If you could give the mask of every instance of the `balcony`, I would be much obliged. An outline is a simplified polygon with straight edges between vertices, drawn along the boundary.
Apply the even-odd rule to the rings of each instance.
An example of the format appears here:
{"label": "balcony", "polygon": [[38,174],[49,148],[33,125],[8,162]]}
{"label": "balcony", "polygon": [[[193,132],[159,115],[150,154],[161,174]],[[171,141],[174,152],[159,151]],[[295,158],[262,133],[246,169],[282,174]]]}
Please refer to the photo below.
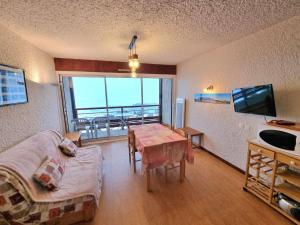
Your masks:
{"label": "balcony", "polygon": [[127,135],[128,126],[155,123],[161,122],[160,111],[160,105],[136,105],[132,106],[125,106],[103,107],[81,108],[75,108],[75,114],[77,118],[72,120],[73,128],[75,130],[80,130],[82,134],[82,139],[89,139],[102,138],[114,136],[118,136]]}

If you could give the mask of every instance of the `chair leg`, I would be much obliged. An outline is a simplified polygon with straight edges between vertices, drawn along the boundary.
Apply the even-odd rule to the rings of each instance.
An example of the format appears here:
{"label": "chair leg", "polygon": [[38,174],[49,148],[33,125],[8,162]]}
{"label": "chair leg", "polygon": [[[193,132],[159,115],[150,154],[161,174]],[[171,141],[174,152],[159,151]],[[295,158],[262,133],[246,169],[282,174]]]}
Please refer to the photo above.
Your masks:
{"label": "chair leg", "polygon": [[89,129],[86,128],[86,130],[87,138],[90,139],[90,133]]}
{"label": "chair leg", "polygon": [[165,182],[167,182],[167,176],[168,170],[167,166],[164,167],[165,171]]}
{"label": "chair leg", "polygon": [[135,151],[134,149],[132,153],[133,159],[134,173],[136,173],[136,162]]}
{"label": "chair leg", "polygon": [[182,159],[180,162],[180,182],[183,182],[185,177],[185,159]]}
{"label": "chair leg", "polygon": [[98,129],[99,128],[95,127],[94,132],[95,138],[99,137],[98,136]]}
{"label": "chair leg", "polygon": [[90,128],[90,132],[92,139],[94,136],[94,128]]}
{"label": "chair leg", "polygon": [[129,158],[129,162],[131,165],[131,150],[130,146],[128,146],[128,150]]}
{"label": "chair leg", "polygon": [[146,187],[148,192],[152,191],[151,190],[150,175],[150,170],[148,167],[146,170],[146,180],[147,178]]}

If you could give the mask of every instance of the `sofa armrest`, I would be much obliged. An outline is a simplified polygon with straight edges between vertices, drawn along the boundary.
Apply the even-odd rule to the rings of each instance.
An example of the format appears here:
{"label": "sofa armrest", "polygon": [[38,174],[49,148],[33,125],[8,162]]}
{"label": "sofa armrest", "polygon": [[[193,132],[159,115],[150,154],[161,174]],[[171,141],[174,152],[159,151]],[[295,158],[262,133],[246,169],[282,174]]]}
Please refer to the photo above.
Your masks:
{"label": "sofa armrest", "polygon": [[20,222],[25,221],[30,211],[32,203],[27,194],[24,188],[18,180],[14,177],[8,173],[4,171],[0,171],[0,211],[2,219],[9,223],[14,222]]}

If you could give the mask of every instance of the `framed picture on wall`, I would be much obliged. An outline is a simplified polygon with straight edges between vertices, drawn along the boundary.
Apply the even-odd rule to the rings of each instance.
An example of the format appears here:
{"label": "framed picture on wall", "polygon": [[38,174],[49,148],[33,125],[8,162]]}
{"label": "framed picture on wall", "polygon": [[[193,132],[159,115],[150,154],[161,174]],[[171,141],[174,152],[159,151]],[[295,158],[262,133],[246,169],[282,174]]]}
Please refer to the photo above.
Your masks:
{"label": "framed picture on wall", "polygon": [[0,107],[3,106],[19,104],[27,103],[28,102],[28,98],[26,84],[25,75],[24,70],[17,68],[5,65],[0,65]]}
{"label": "framed picture on wall", "polygon": [[230,104],[231,98],[231,93],[198,93],[194,95],[194,101],[197,102],[211,103],[218,104]]}

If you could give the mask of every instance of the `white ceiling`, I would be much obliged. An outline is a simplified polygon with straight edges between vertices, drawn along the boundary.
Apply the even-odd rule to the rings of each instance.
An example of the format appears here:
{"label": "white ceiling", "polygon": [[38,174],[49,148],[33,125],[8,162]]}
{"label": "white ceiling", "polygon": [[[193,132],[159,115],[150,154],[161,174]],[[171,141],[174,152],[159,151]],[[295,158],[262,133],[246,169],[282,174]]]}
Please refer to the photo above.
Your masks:
{"label": "white ceiling", "polygon": [[128,53],[127,48],[133,34],[137,33],[139,37],[137,44],[137,50],[142,62],[168,64],[176,64],[191,57],[221,46],[232,41],[280,22],[296,15],[300,15],[300,0],[171,0],[52,0],[0,0],[0,23],[17,33],[30,42],[55,57],[60,57],[122,61],[126,61]]}

